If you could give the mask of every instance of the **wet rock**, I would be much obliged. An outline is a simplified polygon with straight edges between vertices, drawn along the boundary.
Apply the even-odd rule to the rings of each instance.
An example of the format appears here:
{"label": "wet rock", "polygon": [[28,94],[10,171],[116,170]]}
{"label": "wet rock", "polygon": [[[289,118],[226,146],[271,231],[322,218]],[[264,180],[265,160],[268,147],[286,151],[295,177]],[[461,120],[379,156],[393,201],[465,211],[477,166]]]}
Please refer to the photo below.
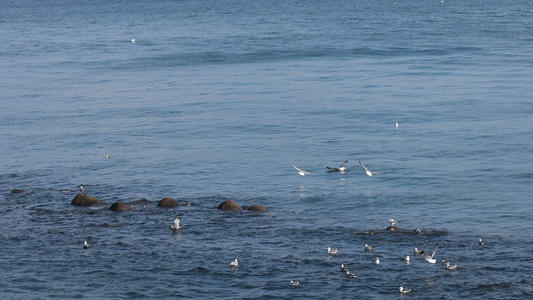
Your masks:
{"label": "wet rock", "polygon": [[235,202],[236,201],[231,200],[229,200],[222,202],[218,207],[218,209],[224,210],[239,211],[243,209]]}
{"label": "wet rock", "polygon": [[149,203],[149,200],[143,198],[143,199],[133,201],[129,202],[127,202],[124,204],[133,205],[145,204]]}
{"label": "wet rock", "polygon": [[71,205],[82,206],[84,206],[101,205],[106,203],[94,197],[81,193],[74,197],[74,198],[71,203]]}
{"label": "wet rock", "polygon": [[87,214],[91,215],[94,215],[101,214],[101,211],[92,211]]}
{"label": "wet rock", "polygon": [[127,204],[120,202],[114,202],[109,208],[109,210],[114,211],[129,211],[133,210],[133,207]]}
{"label": "wet rock", "polygon": [[23,193],[23,190],[19,189],[14,189],[10,192],[13,194],[16,194]]}
{"label": "wet rock", "polygon": [[267,211],[266,207],[265,207],[262,205],[255,205],[251,206],[246,210],[251,211]]}
{"label": "wet rock", "polygon": [[174,199],[170,197],[166,197],[159,201],[158,205],[159,207],[170,208],[180,206],[180,204]]}

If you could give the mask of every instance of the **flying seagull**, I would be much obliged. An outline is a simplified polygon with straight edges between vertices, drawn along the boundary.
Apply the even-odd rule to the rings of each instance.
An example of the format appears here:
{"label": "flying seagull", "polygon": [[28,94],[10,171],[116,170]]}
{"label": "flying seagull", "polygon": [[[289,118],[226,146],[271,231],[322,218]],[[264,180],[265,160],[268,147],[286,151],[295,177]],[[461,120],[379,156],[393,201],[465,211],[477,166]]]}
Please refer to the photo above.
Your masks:
{"label": "flying seagull", "polygon": [[385,174],[387,173],[382,173],[374,172],[370,171],[365,165],[363,165],[361,161],[359,161],[359,165],[360,163],[361,165],[365,170],[365,171],[368,176],[372,176],[376,174]]}
{"label": "flying seagull", "polygon": [[171,229],[174,230],[178,230],[182,227],[180,227],[180,222],[181,218],[176,218],[174,221],[174,223],[170,225]]}
{"label": "flying seagull", "polygon": [[294,165],[292,165],[298,172],[299,175],[304,176],[307,174],[311,174],[312,173],[303,170],[299,168]]}
{"label": "flying seagull", "polygon": [[422,250],[420,253],[428,263],[432,264],[436,263],[436,259],[433,258],[438,247],[438,242],[436,245],[429,255]]}
{"label": "flying seagull", "polygon": [[326,168],[332,171],[337,171],[342,172],[346,171],[346,170],[345,166],[348,161],[347,159],[345,162],[340,165],[340,167],[336,168],[337,167],[332,167],[326,166]]}

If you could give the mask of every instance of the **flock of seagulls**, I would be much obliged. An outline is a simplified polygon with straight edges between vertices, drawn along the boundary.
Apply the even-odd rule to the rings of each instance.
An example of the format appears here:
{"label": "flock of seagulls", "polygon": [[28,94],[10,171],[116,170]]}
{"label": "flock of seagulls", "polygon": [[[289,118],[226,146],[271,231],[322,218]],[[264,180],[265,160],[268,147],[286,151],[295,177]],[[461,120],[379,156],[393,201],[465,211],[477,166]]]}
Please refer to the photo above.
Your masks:
{"label": "flock of seagulls", "polygon": [[[327,169],[331,172],[342,172],[342,173],[346,171],[346,165],[348,162],[348,160],[346,160],[338,167],[334,167],[326,166]],[[363,168],[366,174],[366,175],[371,176],[379,174],[387,174],[385,173],[381,173],[372,171],[365,166],[360,160],[359,163]],[[308,171],[306,171],[294,165],[291,166],[295,169],[296,169],[299,175],[304,176],[312,173]]]}

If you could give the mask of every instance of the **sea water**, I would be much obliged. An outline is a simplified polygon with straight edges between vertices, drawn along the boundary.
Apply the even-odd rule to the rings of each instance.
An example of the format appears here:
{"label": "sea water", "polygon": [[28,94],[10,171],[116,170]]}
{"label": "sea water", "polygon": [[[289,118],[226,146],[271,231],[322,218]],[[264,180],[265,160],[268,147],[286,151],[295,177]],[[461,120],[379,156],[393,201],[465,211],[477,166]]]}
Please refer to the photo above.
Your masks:
{"label": "sea water", "polygon": [[[533,297],[532,267],[533,113],[533,9],[529,1],[453,1],[449,0],[347,1],[62,1],[6,0],[0,9],[0,150],[0,299],[86,298],[93,299],[159,298],[184,299],[393,299],[401,297],[399,287],[412,288],[409,299],[525,299]],[[88,194],[108,203],[90,208],[70,205],[82,184]],[[229,212],[216,209],[225,200],[234,200],[244,208],[257,204],[267,207],[267,212]],[[110,203],[148,199],[130,212],[108,211]],[[429,251],[438,243],[435,265],[412,253],[415,247]],[[157,202],[166,196],[191,205],[170,209],[158,208]],[[328,172],[326,166],[337,167],[347,159],[346,172]],[[344,264],[359,278],[348,280],[339,265]],[[457,271],[448,271],[440,263],[444,259],[458,265]],[[177,216],[182,218],[180,231],[174,232],[169,227]],[[386,230],[392,217],[404,231]],[[367,176],[359,161],[380,175]],[[338,255],[328,256],[327,247],[341,250]],[[301,177],[292,165],[312,173]],[[364,252],[364,244],[376,245],[374,252]],[[240,266],[232,269],[228,262],[238,258]],[[290,280],[302,281],[298,287],[290,287]],[[409,265],[398,259],[410,254]],[[85,239],[92,247],[83,249]]]}

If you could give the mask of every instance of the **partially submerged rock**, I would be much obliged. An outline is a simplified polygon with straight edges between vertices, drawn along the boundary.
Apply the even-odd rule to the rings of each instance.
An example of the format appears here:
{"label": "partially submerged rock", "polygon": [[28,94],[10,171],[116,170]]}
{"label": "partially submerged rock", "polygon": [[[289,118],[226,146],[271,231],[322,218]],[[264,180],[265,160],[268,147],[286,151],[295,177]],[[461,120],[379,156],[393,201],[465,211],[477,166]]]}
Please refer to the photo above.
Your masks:
{"label": "partially submerged rock", "polygon": [[243,209],[234,201],[232,200],[228,200],[223,202],[218,206],[218,209],[225,210],[235,211],[239,211]]}
{"label": "partially submerged rock", "polygon": [[10,192],[13,194],[16,194],[23,193],[23,190],[19,189],[14,189]]}
{"label": "partially submerged rock", "polygon": [[160,202],[159,200],[158,206],[160,207],[169,208],[180,206],[180,204],[174,199],[170,197],[165,197],[167,198],[163,198]]}
{"label": "partially submerged rock", "polygon": [[94,197],[81,193],[74,197],[74,198],[71,203],[71,205],[82,206],[84,206],[101,205],[106,203]]}
{"label": "partially submerged rock", "polygon": [[116,211],[129,211],[134,210],[133,207],[127,204],[120,202],[114,202],[109,208],[109,210]]}
{"label": "partially submerged rock", "polygon": [[267,211],[266,207],[265,207],[262,205],[255,205],[251,206],[246,210],[251,211]]}

